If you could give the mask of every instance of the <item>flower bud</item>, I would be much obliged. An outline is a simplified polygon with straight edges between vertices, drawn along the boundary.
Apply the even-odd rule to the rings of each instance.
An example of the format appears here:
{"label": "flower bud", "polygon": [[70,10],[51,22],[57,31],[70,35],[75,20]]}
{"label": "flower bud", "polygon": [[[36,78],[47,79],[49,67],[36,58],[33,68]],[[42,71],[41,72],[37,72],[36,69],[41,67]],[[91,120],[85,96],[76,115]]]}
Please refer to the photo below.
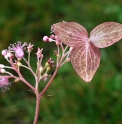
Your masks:
{"label": "flower bud", "polygon": [[19,62],[17,62],[17,66],[19,66],[19,67],[23,65]]}
{"label": "flower bud", "polygon": [[7,50],[2,50],[1,54],[4,56],[7,54]]}
{"label": "flower bud", "polygon": [[3,56],[6,58],[4,59],[8,59],[8,56],[7,55]]}
{"label": "flower bud", "polygon": [[48,72],[51,68],[49,65],[46,69],[46,72]]}
{"label": "flower bud", "polygon": [[17,78],[13,81],[16,83],[20,81],[21,80]]}
{"label": "flower bud", "polygon": [[45,64],[46,67],[49,67],[50,65],[47,61]]}
{"label": "flower bud", "polygon": [[42,76],[44,76],[43,80],[46,81],[48,77],[48,74],[46,73]]}
{"label": "flower bud", "polygon": [[42,66],[39,68],[40,73],[42,73],[44,69]]}
{"label": "flower bud", "polygon": [[49,36],[51,37],[49,38],[55,39],[55,35],[53,34]]}
{"label": "flower bud", "polygon": [[21,58],[17,58],[18,61],[21,61],[23,59]]}
{"label": "flower bud", "polygon": [[6,67],[2,64],[0,64],[0,68],[3,68]]}
{"label": "flower bud", "polygon": [[49,37],[48,36],[44,36],[43,39],[44,42],[48,42]]}
{"label": "flower bud", "polygon": [[9,53],[8,51],[7,56],[12,59],[13,57],[14,59],[14,55],[10,52]]}
{"label": "flower bud", "polygon": [[60,54],[57,54],[58,61],[60,58]]}
{"label": "flower bud", "polygon": [[0,73],[5,73],[6,72],[5,69],[0,69]]}
{"label": "flower bud", "polygon": [[43,58],[43,53],[42,55],[43,47],[42,49],[38,48],[36,55],[37,55],[37,58]]}
{"label": "flower bud", "polygon": [[28,52],[31,52],[33,49],[34,44],[33,46],[30,42],[29,45],[27,47]]}

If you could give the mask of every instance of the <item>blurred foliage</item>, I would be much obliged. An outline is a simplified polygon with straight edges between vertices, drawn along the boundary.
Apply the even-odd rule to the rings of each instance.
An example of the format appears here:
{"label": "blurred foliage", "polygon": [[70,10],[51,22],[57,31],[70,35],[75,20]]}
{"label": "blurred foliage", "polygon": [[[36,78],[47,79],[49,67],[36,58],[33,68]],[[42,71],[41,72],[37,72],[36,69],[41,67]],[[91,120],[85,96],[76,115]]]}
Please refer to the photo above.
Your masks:
{"label": "blurred foliage", "polygon": [[[39,123],[46,124],[104,124],[122,124],[122,61],[122,45],[121,41],[106,49],[101,49],[101,64],[91,83],[86,83],[79,78],[73,69],[70,63],[63,66],[60,70],[55,80],[46,93],[45,97],[42,98],[39,119]],[[42,42],[43,35],[50,35],[50,28],[52,24],[61,21],[74,21],[79,23],[83,25],[89,32],[96,26],[101,23],[109,21],[114,21],[122,23],[122,1],[118,0],[104,0],[100,1],[96,0],[88,0],[90,1],[82,0],[40,0],[5,0],[0,2],[0,51],[8,47],[10,43],[14,43],[17,41],[30,42],[35,45],[34,51],[35,53],[38,46],[39,47],[44,48],[45,62],[51,56],[53,56],[53,52],[56,47],[53,43],[47,44]],[[12,86],[10,90],[0,95],[0,123],[11,124],[31,124],[33,120],[34,115],[35,101],[35,97],[32,92],[28,91],[28,87],[21,82],[17,83],[12,83]],[[22,73],[26,76],[27,80],[34,84],[29,72],[22,70]],[[32,61],[31,59],[33,68],[35,68],[36,58],[34,53],[31,55]],[[40,90],[47,83],[43,81],[40,85]],[[1,55],[0,57],[1,63],[7,63]],[[47,96],[48,94],[53,96],[49,97]]]}

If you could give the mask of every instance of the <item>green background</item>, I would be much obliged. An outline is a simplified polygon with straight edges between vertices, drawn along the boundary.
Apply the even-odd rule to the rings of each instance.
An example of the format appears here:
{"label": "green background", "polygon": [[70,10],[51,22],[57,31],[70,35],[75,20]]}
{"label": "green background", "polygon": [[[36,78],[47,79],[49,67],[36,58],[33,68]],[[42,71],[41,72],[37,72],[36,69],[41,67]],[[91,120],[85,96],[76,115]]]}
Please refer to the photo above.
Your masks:
{"label": "green background", "polygon": [[[61,68],[53,83],[50,87],[41,101],[41,106],[39,118],[39,124],[122,124],[122,41],[119,42],[110,47],[101,50],[101,63],[99,68],[93,79],[90,83],[85,83],[76,73],[72,67],[70,63],[68,63]],[[35,47],[33,53],[31,57],[32,67],[35,68],[36,66],[36,58],[35,53],[38,47],[43,48],[44,58],[44,62],[53,56],[53,52],[57,47],[52,43],[44,43],[42,39],[44,35],[50,35],[50,28],[52,24],[62,21],[68,21],[77,22],[83,25],[89,32],[96,26],[104,22],[110,21],[114,21],[122,23],[122,0],[88,0],[90,1],[84,0],[32,0],[4,0],[0,2],[0,51],[7,48],[9,44],[14,43],[18,41],[27,42],[31,42]],[[0,92],[0,124],[32,124],[34,115],[35,103],[35,97],[33,93],[29,91],[28,87],[21,82],[17,83],[12,83],[10,90],[4,93]],[[34,86],[34,80],[28,71],[21,70],[23,74],[30,83]],[[9,65],[3,57],[4,56],[0,56],[0,63],[5,63],[3,64]],[[40,82],[40,89],[42,89],[46,82]],[[52,95],[52,97],[48,97],[47,95]]]}

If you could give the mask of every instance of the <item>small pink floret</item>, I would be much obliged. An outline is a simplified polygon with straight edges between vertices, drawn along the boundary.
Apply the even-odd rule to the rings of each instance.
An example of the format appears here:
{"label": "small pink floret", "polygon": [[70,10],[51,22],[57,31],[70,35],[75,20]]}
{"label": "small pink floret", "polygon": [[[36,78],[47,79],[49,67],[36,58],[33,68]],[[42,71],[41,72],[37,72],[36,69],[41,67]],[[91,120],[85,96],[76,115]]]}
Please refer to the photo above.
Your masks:
{"label": "small pink floret", "polygon": [[49,36],[51,37],[49,38],[55,39],[55,35],[53,34]]}
{"label": "small pink floret", "polygon": [[22,48],[21,47],[19,48],[20,47],[16,48],[15,55],[17,58],[23,58],[24,56],[24,52]]}
{"label": "small pink floret", "polygon": [[12,58],[14,58],[14,55],[10,52],[8,52],[7,55],[7,57]]}
{"label": "small pink floret", "polygon": [[[20,58],[20,59],[24,57],[24,51],[26,47],[28,44],[25,42],[22,44],[22,42],[18,41],[17,43],[14,44],[10,44],[10,46],[8,47],[8,51],[11,53],[10,56],[8,56],[8,57],[13,58],[14,56],[12,54],[13,51],[15,53],[15,55],[17,58]],[[7,56],[6,57],[7,57]]]}
{"label": "small pink floret", "polygon": [[38,48],[36,55],[37,55],[37,58],[43,58],[43,53],[42,55],[43,47],[42,49]]}
{"label": "small pink floret", "polygon": [[7,50],[2,50],[1,54],[4,56],[7,54]]}
{"label": "small pink floret", "polygon": [[43,39],[44,42],[48,42],[49,37],[48,36],[44,36]]}
{"label": "small pink floret", "polygon": [[10,84],[11,84],[8,79],[8,77],[4,76],[0,76],[0,87],[2,92],[4,92],[10,89]]}

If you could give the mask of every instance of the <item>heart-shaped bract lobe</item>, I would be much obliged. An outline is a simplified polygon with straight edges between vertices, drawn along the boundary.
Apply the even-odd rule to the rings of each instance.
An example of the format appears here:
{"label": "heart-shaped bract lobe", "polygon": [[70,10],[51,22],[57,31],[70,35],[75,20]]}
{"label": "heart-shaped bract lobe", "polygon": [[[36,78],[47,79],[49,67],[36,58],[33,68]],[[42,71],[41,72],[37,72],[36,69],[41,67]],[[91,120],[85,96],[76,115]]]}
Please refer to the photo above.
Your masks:
{"label": "heart-shaped bract lobe", "polygon": [[78,42],[84,42],[88,40],[88,34],[86,29],[81,25],[77,23],[73,22],[60,22],[52,25],[52,29],[53,31],[60,41],[67,45],[71,47],[75,46]]}
{"label": "heart-shaped bract lobe", "polygon": [[120,40],[122,37],[122,24],[120,24],[116,22],[106,22],[104,23],[103,23],[99,25],[92,30],[90,34],[90,40],[96,47],[100,48],[104,48],[109,46]]}
{"label": "heart-shaped bract lobe", "polygon": [[78,74],[84,81],[89,82],[91,81],[95,73],[99,66],[100,62],[100,52],[98,48],[96,47],[91,43],[88,42],[84,43],[86,42],[83,42],[76,44],[72,51],[70,55],[71,62],[75,70]]}

